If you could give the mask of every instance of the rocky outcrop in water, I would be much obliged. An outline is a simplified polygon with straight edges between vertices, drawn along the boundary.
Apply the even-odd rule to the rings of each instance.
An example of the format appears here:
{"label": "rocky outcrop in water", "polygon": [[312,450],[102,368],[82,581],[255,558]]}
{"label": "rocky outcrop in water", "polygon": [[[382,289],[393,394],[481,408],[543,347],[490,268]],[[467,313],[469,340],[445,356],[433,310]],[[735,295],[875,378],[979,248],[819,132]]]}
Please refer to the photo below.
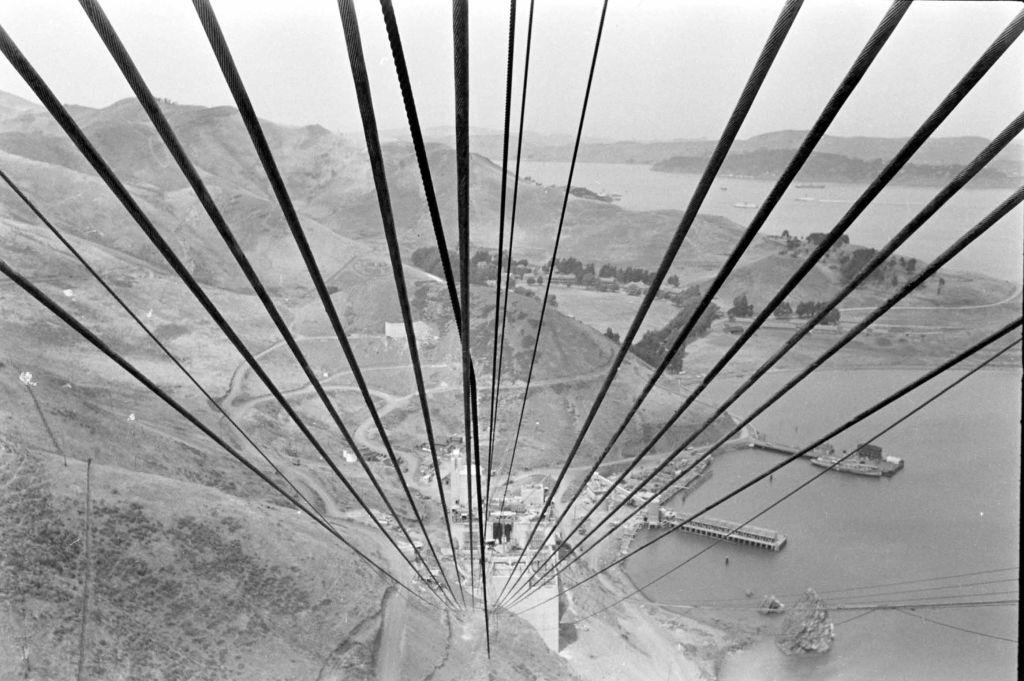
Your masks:
{"label": "rocky outcrop in water", "polygon": [[788,655],[827,652],[831,647],[834,637],[834,627],[824,602],[812,589],[808,589],[802,598],[791,609],[783,622],[781,631],[776,638],[776,644],[782,652]]}

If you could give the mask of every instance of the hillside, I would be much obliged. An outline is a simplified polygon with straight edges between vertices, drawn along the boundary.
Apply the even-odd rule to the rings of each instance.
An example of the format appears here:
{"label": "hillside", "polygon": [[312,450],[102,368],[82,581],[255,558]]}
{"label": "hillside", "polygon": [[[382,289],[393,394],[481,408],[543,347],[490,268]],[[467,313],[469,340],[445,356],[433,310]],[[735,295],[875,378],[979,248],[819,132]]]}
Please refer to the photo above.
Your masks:
{"label": "hillside", "polygon": [[[815,234],[805,239],[773,237],[777,250],[765,256],[748,256],[743,258],[722,289],[720,296],[724,301],[745,293],[755,307],[760,308],[791,276],[816,246]],[[981,306],[1010,297],[1018,288],[1012,284],[974,273],[943,269],[938,277],[915,290],[902,306],[930,306],[940,309],[944,307]],[[838,294],[842,288],[859,270],[858,263],[864,264],[876,251],[850,242],[848,238],[841,238],[801,281],[789,298],[793,307],[800,302],[824,301]],[[918,272],[925,263],[913,257],[896,255],[890,258],[849,295],[842,305],[875,306],[894,293]]]}
{"label": "hillside", "polygon": [[[0,499],[4,559],[0,564],[0,585],[7,596],[0,617],[0,678],[72,678],[82,652],[83,672],[92,678],[173,679],[241,678],[263,680],[290,678],[346,679],[415,678],[453,679],[477,676],[488,664],[506,679],[533,679],[536,671],[553,680],[576,679],[565,662],[546,651],[536,634],[513,618],[505,618],[498,633],[495,658],[488,662],[481,648],[456,647],[453,639],[480,636],[445,614],[439,628],[436,611],[384,582],[370,567],[290,510],[248,503],[208,488],[101,465],[91,466],[91,549],[85,550],[85,465],[77,460],[64,467],[54,455],[14,451],[0,444],[3,493]],[[368,529],[352,521],[339,521],[350,540],[375,553]],[[81,603],[88,579],[89,596],[84,649],[80,647]],[[417,633],[414,639],[392,641],[404,626]],[[530,673],[518,661],[525,654],[531,657]]]}

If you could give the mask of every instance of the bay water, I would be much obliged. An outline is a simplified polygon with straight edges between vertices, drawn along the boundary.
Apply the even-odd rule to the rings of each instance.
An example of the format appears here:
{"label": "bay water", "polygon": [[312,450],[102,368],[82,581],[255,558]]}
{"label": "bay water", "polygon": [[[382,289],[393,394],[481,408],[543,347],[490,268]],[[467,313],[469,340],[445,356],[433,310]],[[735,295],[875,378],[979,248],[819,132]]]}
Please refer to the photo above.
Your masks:
{"label": "bay water", "polygon": [[[647,583],[706,548],[707,552],[643,590],[648,599],[665,604],[713,606],[719,612],[755,609],[762,595],[774,594],[790,605],[810,586],[831,604],[906,603],[1017,599],[1020,503],[1021,371],[994,368],[980,372],[878,441],[887,453],[905,459],[905,470],[883,480],[829,471],[752,523],[787,534],[788,544],[779,554],[723,542],[710,548],[711,540],[679,531],[627,563],[627,571],[638,585]],[[861,681],[880,679],[1016,679],[1017,647],[1017,632],[1018,610],[1015,605],[930,610],[835,610],[836,643],[828,655],[799,658],[784,657],[769,639],[729,656],[722,671],[722,681],[782,680]],[[921,374],[916,370],[817,371],[752,424],[771,439],[801,447]],[[616,204],[628,210],[684,209],[699,179],[698,175],[658,173],[643,165],[579,163],[572,184],[620,197]],[[799,235],[829,231],[864,190],[862,185],[826,183],[824,187],[790,187],[761,231]],[[1010,190],[967,186],[940,210],[900,252],[926,259],[933,258],[1010,194]],[[1019,207],[955,259],[950,266],[1019,283],[1024,279],[1024,211]],[[891,186],[885,189],[847,232],[854,244],[880,247],[939,191],[938,187]],[[699,509],[782,460],[782,455],[743,449],[715,456],[712,477],[677,509],[683,514]],[[822,470],[800,459],[709,513],[713,517],[742,522]],[[724,216],[745,227],[773,183],[745,178],[718,178],[700,211]],[[866,440],[960,375],[954,371],[833,440],[840,452]],[[773,372],[762,379],[729,411],[741,417],[791,377],[788,372]],[[524,162],[522,174],[547,185],[564,186],[568,170],[566,162]],[[706,395],[712,401],[724,400],[740,383],[732,379],[715,382]]]}
{"label": "bay water", "polygon": [[[576,167],[573,183],[601,193],[620,195],[616,205],[632,210],[684,209],[699,179],[698,175],[655,172],[643,164],[581,163]],[[760,231],[767,234],[780,234],[784,229],[797,236],[829,231],[862,193],[865,185],[825,183],[822,188],[802,188],[792,184]],[[936,213],[899,251],[904,254],[926,259],[936,256],[965,231],[974,225],[1011,194],[1011,189],[980,188],[969,184]],[[978,272],[1016,283],[1023,281],[1024,209],[1019,206],[950,263],[951,268]],[[884,244],[939,191],[940,187],[917,187],[890,185],[881,192],[847,232],[854,243],[876,248]],[[699,212],[724,216],[746,227],[756,211],[749,206],[760,205],[774,184],[763,180],[723,177],[716,179]],[[569,163],[524,161],[520,173],[542,183],[564,187],[568,173]]]}
{"label": "bay water", "polygon": [[[813,588],[830,604],[917,604],[1018,598],[1021,377],[1019,370],[982,370],[877,441],[885,453],[904,458],[906,468],[891,478],[872,478],[830,471],[751,523],[787,534],[788,544],[778,553],[722,542],[643,591],[647,597],[659,603],[713,606],[722,610],[755,608],[763,595],[774,594],[790,606],[806,588]],[[721,681],[802,679],[828,681],[865,681],[877,679],[1016,679],[1017,645],[1017,627],[1017,606],[987,606],[968,608],[864,611],[835,610],[836,639],[833,651],[821,656],[787,658],[768,639],[729,657],[722,672]],[[771,440],[803,446],[920,375],[916,370],[827,371],[813,374],[752,424]],[[679,513],[695,512],[783,459],[781,454],[742,449],[715,457],[712,477],[683,503]],[[822,470],[800,459],[707,514],[717,518],[743,522]],[[646,584],[713,543],[707,538],[676,532],[627,563],[628,572],[637,585]],[[960,375],[953,371],[934,387],[926,386],[834,440],[838,452],[866,440]],[[767,376],[739,401],[732,413],[743,416],[791,376],[781,371]],[[713,385],[709,397],[721,401],[739,385],[736,380]]]}

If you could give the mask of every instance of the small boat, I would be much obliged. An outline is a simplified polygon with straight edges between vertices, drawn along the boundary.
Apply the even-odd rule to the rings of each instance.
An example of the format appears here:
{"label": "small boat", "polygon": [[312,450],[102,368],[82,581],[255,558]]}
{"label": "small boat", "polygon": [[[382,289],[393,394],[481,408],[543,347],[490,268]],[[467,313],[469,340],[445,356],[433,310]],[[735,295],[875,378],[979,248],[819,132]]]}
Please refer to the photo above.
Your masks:
{"label": "small boat", "polygon": [[754,209],[758,208],[758,204],[751,203],[747,202],[738,202],[733,204],[734,207],[748,209]]}

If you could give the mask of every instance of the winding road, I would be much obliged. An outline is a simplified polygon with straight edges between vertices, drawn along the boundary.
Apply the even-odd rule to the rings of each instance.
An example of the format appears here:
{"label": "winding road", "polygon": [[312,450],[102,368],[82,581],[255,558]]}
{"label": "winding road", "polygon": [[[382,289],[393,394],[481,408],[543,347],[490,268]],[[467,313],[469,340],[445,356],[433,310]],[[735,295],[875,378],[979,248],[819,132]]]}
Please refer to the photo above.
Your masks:
{"label": "winding road", "polygon": [[[889,312],[902,311],[949,311],[982,309],[996,307],[1010,303],[1021,296],[1024,286],[1018,285],[1013,294],[1002,300],[990,303],[964,306],[945,306],[941,305],[921,306],[895,306]],[[840,308],[840,313],[870,311],[874,311],[876,307],[850,307],[846,308]]]}

